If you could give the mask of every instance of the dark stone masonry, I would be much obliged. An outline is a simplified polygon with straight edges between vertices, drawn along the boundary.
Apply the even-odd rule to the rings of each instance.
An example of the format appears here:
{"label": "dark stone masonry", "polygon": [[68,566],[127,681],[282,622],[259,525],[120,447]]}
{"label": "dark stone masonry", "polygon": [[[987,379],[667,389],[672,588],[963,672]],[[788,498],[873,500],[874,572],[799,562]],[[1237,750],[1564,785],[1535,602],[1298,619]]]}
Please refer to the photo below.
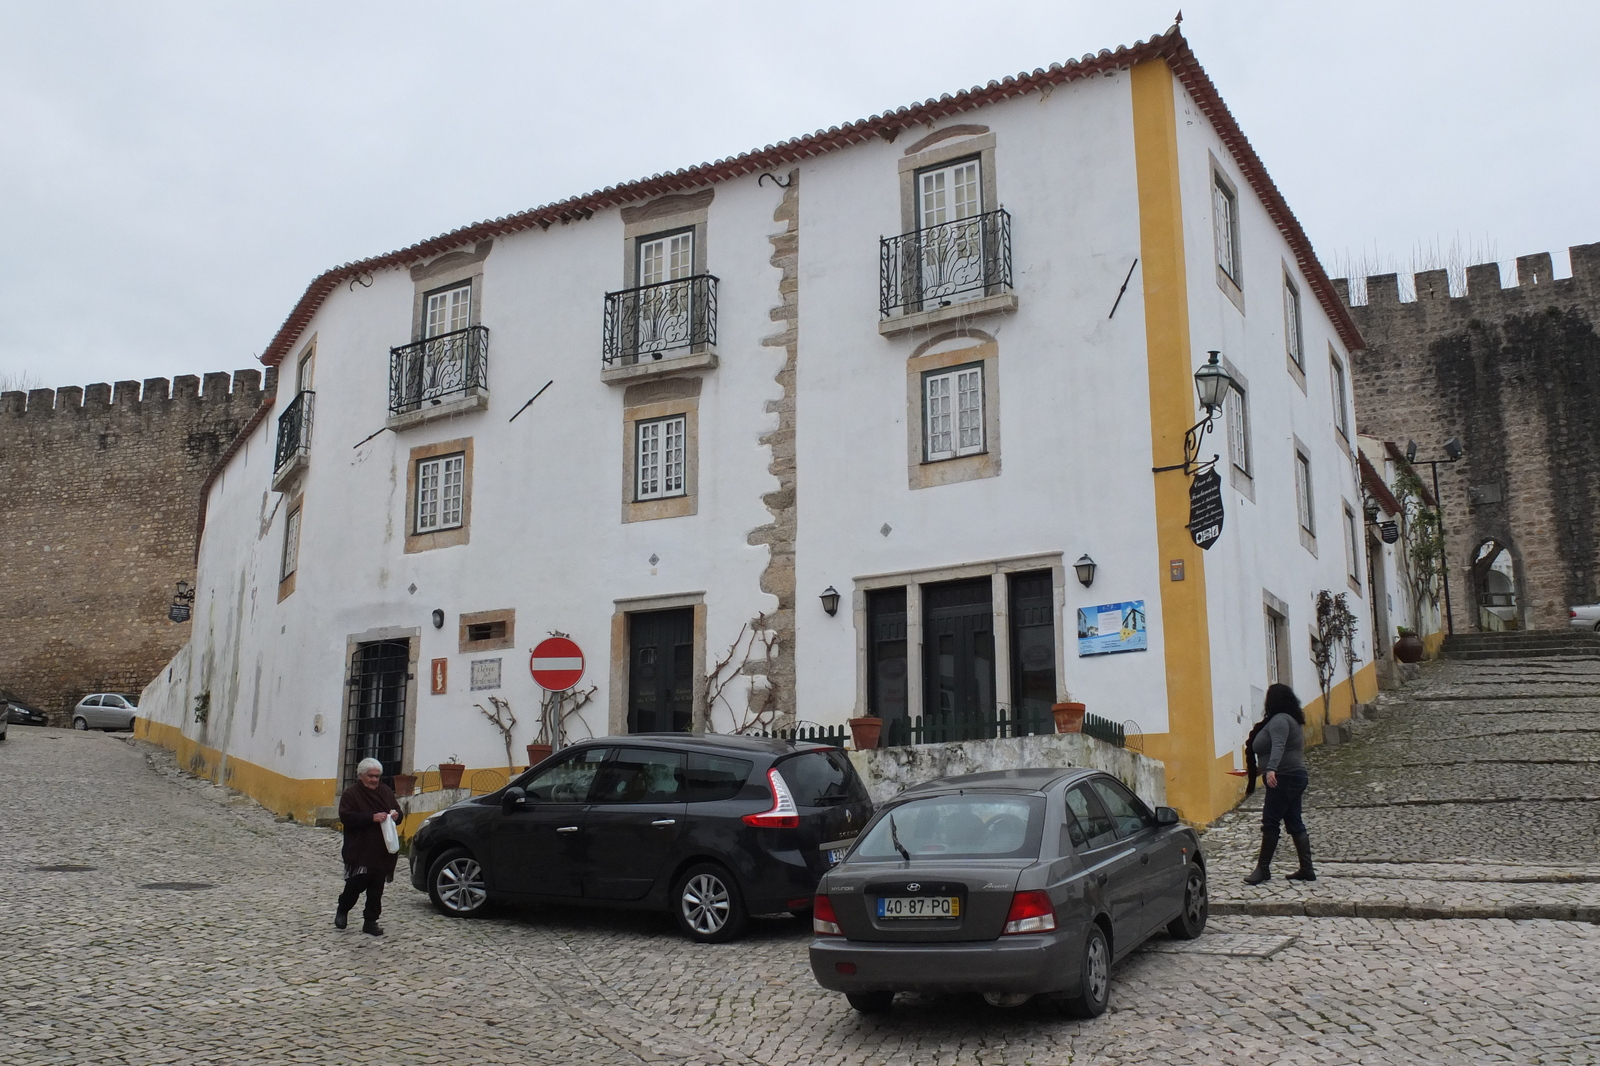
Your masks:
{"label": "dark stone masonry", "polygon": [[[1451,297],[1445,269],[1416,273],[1416,301],[1401,303],[1395,274],[1367,277],[1367,303],[1349,308],[1369,347],[1353,357],[1359,431],[1400,444],[1416,440],[1421,458],[1444,458],[1443,442],[1457,436],[1466,450],[1461,462],[1439,466],[1455,629],[1463,633],[1478,629],[1486,576],[1478,559],[1481,546],[1494,542],[1507,549],[1514,563],[1516,609],[1523,628],[1564,628],[1569,605],[1600,601],[1600,345],[1600,243],[1571,247],[1572,277],[1555,280],[1549,253],[1518,257],[1516,288],[1502,288],[1495,263],[1467,267],[1465,294]],[[1334,282],[1348,304],[1347,282]]]}
{"label": "dark stone masonry", "polygon": [[188,639],[190,625],[170,623],[166,614],[178,579],[193,582],[199,491],[215,461],[263,401],[262,377],[256,369],[196,377],[164,378],[48,389],[0,394],[0,604],[0,690],[65,722],[68,709],[86,692],[139,691]]}

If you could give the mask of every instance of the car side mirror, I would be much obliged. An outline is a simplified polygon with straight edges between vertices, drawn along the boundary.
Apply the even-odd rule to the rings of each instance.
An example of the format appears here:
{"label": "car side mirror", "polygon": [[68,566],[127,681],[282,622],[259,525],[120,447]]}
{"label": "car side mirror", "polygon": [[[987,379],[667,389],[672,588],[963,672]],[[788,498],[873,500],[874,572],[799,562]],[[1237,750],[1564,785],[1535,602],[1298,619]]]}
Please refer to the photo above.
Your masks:
{"label": "car side mirror", "polygon": [[1159,825],[1174,825],[1180,823],[1180,818],[1178,813],[1174,808],[1162,806],[1156,808],[1155,813],[1156,823]]}
{"label": "car side mirror", "polygon": [[502,795],[503,808],[508,811],[524,806],[527,802],[525,790],[517,786],[510,786]]}

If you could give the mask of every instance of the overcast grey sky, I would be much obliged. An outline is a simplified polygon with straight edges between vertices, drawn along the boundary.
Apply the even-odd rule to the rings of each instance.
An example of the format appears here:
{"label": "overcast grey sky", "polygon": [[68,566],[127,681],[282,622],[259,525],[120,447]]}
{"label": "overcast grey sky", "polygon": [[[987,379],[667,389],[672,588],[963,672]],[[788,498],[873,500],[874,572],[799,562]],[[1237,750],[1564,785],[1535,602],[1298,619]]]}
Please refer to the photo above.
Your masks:
{"label": "overcast grey sky", "polygon": [[[103,3],[0,0],[0,369],[51,386],[251,367],[308,282],[327,267],[391,250],[458,226],[739,151],[1165,31],[1181,0],[987,0],[610,3],[528,3],[311,0]],[[1488,251],[1500,258],[1555,251],[1560,275],[1567,245],[1600,241],[1598,3],[1570,2],[1189,0],[1183,30],[1333,273],[1353,255],[1381,265],[1433,245]]]}

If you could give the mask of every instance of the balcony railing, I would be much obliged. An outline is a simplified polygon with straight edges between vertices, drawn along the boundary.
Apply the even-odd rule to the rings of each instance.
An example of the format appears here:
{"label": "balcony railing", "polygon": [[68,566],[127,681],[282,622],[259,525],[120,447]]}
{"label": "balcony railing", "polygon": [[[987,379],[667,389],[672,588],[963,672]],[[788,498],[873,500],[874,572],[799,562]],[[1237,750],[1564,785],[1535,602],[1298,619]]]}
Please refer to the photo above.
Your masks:
{"label": "balcony railing", "polygon": [[605,298],[603,362],[606,369],[662,359],[669,353],[690,351],[714,346],[716,342],[717,278],[709,274],[696,276],[608,293]]}
{"label": "balcony railing", "polygon": [[298,460],[308,457],[312,426],[313,408],[315,393],[310,391],[302,391],[288,405],[278,419],[278,432],[274,472],[282,471]]}
{"label": "balcony railing", "polygon": [[1007,291],[1012,287],[1010,220],[1006,210],[998,210],[880,240],[880,310],[883,318],[914,313]]}
{"label": "balcony railing", "polygon": [[489,330],[484,326],[471,326],[391,349],[390,412],[394,415],[406,414],[423,407],[474,394],[478,390],[487,388],[487,353]]}

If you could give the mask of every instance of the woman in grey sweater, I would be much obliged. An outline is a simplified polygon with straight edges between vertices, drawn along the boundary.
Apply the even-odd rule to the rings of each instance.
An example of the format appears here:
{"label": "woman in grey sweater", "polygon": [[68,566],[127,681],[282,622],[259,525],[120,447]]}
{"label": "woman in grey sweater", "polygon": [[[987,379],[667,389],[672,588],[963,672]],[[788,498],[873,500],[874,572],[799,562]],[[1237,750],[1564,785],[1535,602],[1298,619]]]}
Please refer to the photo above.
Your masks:
{"label": "woman in grey sweater", "polygon": [[1286,876],[1289,880],[1315,881],[1308,833],[1302,818],[1302,800],[1308,785],[1308,772],[1304,757],[1304,714],[1300,703],[1290,686],[1273,683],[1266,693],[1263,719],[1251,731],[1246,747],[1248,774],[1247,795],[1254,791],[1257,774],[1261,772],[1267,787],[1263,807],[1262,840],[1256,868],[1243,880],[1248,884],[1258,884],[1270,878],[1270,865],[1280,838],[1280,824],[1286,825],[1297,852],[1300,869]]}

